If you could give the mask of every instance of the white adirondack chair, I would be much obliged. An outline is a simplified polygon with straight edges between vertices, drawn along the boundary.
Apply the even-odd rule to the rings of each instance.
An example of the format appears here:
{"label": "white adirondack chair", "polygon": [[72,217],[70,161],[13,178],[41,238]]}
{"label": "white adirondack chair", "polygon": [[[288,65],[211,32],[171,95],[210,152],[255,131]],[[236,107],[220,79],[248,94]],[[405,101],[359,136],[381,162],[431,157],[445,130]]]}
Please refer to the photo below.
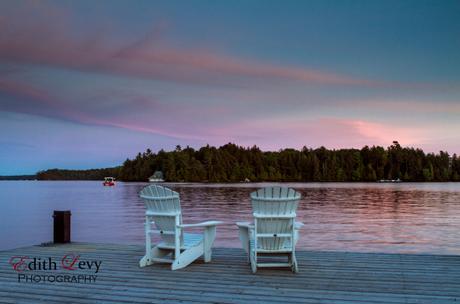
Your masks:
{"label": "white adirondack chair", "polygon": [[[292,189],[283,187],[266,187],[251,193],[251,199],[254,219],[254,223],[244,222],[238,222],[239,231],[239,235],[243,248],[248,254],[248,258],[253,272],[255,273],[258,267],[290,267],[293,272],[298,272],[298,267],[294,249],[298,239],[298,231],[304,224],[295,221],[296,215],[296,210],[301,197],[300,193]],[[270,262],[260,263],[257,258],[264,255],[287,255],[289,261],[276,263]]]}
{"label": "white adirondack chair", "polygon": [[[179,194],[165,187],[158,185],[148,185],[140,192],[140,196],[143,200],[147,209],[146,212],[145,232],[146,238],[146,254],[140,261],[140,268],[157,262],[172,263],[172,270],[182,269],[204,254],[204,262],[211,262],[211,250],[216,234],[216,225],[223,223],[216,221],[210,221],[194,224],[182,224],[182,217]],[[204,228],[204,234],[183,233],[183,229],[194,227],[200,227]],[[153,248],[151,242],[151,236],[154,232],[160,234],[162,241]],[[152,227],[154,223],[156,228]]]}

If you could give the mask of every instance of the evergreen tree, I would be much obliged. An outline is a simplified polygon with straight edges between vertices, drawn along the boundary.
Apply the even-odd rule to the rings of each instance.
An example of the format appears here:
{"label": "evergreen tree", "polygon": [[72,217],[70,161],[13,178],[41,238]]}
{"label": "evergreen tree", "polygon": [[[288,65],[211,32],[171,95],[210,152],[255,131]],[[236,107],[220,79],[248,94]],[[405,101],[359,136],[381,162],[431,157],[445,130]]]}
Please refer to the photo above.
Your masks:
{"label": "evergreen tree", "polygon": [[165,180],[173,182],[238,182],[243,181],[247,178],[252,181],[272,181],[310,182],[335,181],[344,182],[357,181],[366,181],[370,182],[382,179],[395,179],[399,178],[405,181],[460,181],[460,159],[455,153],[451,158],[447,152],[441,151],[437,154],[431,153],[426,154],[420,149],[402,147],[396,140],[388,149],[379,146],[365,147],[361,149],[350,149],[328,150],[324,146],[314,150],[304,147],[300,150],[290,149],[284,149],[277,152],[263,152],[256,146],[246,148],[230,143],[217,148],[207,145],[197,150],[189,147],[183,148],[179,145],[172,151],[159,150],[157,154],[148,149],[143,153],[138,153],[134,159],[126,159],[121,167],[102,169],[80,170],[66,170],[54,169],[38,172],[37,179],[87,179],[100,180],[106,176],[112,176],[124,181],[145,181],[156,171],[163,171]]}

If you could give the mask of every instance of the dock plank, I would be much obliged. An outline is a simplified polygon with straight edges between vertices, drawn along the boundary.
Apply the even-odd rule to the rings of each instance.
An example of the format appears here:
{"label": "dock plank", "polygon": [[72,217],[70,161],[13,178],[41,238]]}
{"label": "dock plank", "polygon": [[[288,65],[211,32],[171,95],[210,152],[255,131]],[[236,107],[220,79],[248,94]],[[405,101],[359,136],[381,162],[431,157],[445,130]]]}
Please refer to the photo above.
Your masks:
{"label": "dock plank", "polygon": [[[301,273],[296,274],[284,269],[260,269],[256,275],[252,274],[244,253],[241,249],[214,248],[213,260],[210,264],[199,260],[182,270],[172,272],[167,264],[157,264],[143,268],[138,268],[138,262],[144,252],[143,247],[138,245],[74,243],[65,245],[33,246],[0,251],[0,303],[162,303],[166,302],[177,303],[197,302],[202,303],[275,303],[289,302],[294,303],[455,303],[460,301],[460,256],[408,254],[302,251],[297,253]],[[79,254],[81,261],[103,261],[95,283],[47,282],[18,282],[18,274],[9,263],[11,256],[24,256],[46,259],[50,257],[57,262],[67,253]],[[72,270],[59,269],[44,271],[28,271],[21,274],[34,275],[95,275],[91,270]]]}

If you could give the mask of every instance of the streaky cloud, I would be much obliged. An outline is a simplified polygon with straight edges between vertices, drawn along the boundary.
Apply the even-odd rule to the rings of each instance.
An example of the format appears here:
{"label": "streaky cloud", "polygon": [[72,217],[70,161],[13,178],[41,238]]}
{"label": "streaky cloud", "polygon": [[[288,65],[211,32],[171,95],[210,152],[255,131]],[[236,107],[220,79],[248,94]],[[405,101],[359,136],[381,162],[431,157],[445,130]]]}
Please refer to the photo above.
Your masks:
{"label": "streaky cloud", "polygon": [[[105,126],[127,129],[140,132],[156,134],[179,139],[204,140],[204,138],[186,130],[180,129],[176,131],[166,127],[161,127],[162,117],[166,123],[169,119],[167,116],[171,112],[172,108],[165,106],[161,107],[155,104],[154,112],[157,115],[152,115],[152,120],[146,122],[133,119],[127,119],[122,116],[109,116],[107,117],[95,114],[92,108],[84,109],[63,101],[44,89],[25,83],[0,78],[0,96],[5,97],[0,99],[0,104],[2,111],[21,113],[52,118],[86,125]],[[145,106],[147,101],[137,96],[133,96],[124,107],[125,109],[135,107],[137,102],[141,106]],[[174,119],[185,119],[186,115],[179,113]],[[209,112],[213,113],[214,109],[210,107]],[[154,123],[150,123],[153,119]],[[152,126],[159,125],[159,127]]]}
{"label": "streaky cloud", "polygon": [[[161,23],[156,26],[144,37],[136,39],[132,43],[121,42],[111,38],[114,33],[106,29],[97,29],[81,38],[72,25],[67,11],[60,12],[59,8],[53,7],[53,13],[48,12],[49,6],[30,5],[12,15],[5,15],[1,20],[2,30],[0,37],[0,62],[10,62],[42,65],[100,73],[167,81],[182,82],[194,84],[227,84],[231,85],[259,80],[279,82],[284,81],[293,81],[312,84],[332,85],[373,86],[392,85],[385,82],[359,78],[311,69],[275,65],[251,60],[216,54],[208,50],[175,48],[167,44],[162,37],[163,28]],[[22,22],[26,18],[27,22]]]}

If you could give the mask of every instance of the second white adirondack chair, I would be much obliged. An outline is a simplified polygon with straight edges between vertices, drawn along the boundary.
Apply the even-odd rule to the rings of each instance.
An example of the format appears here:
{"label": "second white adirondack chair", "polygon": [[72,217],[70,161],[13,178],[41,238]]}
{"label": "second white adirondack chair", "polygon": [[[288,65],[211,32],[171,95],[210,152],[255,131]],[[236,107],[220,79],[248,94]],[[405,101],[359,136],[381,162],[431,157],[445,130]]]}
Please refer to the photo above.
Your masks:
{"label": "second white adirondack chair", "polygon": [[[251,200],[253,212],[254,223],[244,222],[238,222],[239,231],[239,235],[243,248],[248,254],[248,258],[253,272],[255,273],[258,267],[290,267],[293,272],[298,272],[298,267],[294,249],[298,239],[298,231],[304,224],[295,221],[297,208],[301,197],[300,193],[290,188],[280,187],[267,187],[251,193]],[[287,255],[289,261],[277,263],[270,262],[260,263],[257,258],[264,255]]]}
{"label": "second white adirondack chair", "polygon": [[[216,234],[216,225],[223,223],[216,221],[210,221],[194,224],[182,224],[182,217],[179,194],[165,187],[158,185],[148,185],[140,193],[140,197],[143,199],[146,206],[145,230],[146,242],[146,253],[139,263],[141,267],[153,264],[155,262],[162,262],[171,263],[172,270],[182,269],[204,254],[204,262],[211,262],[212,247]],[[204,234],[183,233],[183,229],[194,227],[200,227],[204,228]],[[151,242],[151,234],[154,233],[160,234],[162,241],[153,248]],[[156,228],[152,229],[154,224]]]}

